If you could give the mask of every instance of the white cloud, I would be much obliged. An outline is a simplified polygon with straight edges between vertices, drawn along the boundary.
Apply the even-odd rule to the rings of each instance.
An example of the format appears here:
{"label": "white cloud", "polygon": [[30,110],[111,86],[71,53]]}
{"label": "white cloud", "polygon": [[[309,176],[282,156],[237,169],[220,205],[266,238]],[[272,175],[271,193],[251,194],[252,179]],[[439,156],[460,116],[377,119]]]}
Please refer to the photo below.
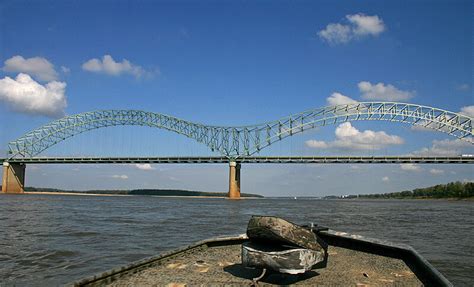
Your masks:
{"label": "white cloud", "polygon": [[382,181],[387,182],[390,180],[388,176],[384,176],[382,179]]}
{"label": "white cloud", "polygon": [[469,84],[465,83],[463,84],[461,84],[456,87],[457,90],[460,91],[465,92],[470,91],[471,88]]}
{"label": "white cloud", "polygon": [[420,156],[458,156],[461,154],[467,153],[469,154],[473,153],[473,146],[471,143],[458,139],[450,140],[446,139],[444,140],[434,140],[431,147],[426,147],[419,150],[413,152],[412,154]]}
{"label": "white cloud", "polygon": [[416,131],[430,132],[434,132],[443,131],[449,133],[449,127],[446,126],[442,127],[441,124],[433,122],[425,121],[419,121],[418,124],[413,125],[411,126],[411,130]]}
{"label": "white cloud", "polygon": [[61,71],[65,74],[69,74],[70,72],[70,68],[69,68],[65,66],[61,66]]}
{"label": "white cloud", "polygon": [[351,104],[357,103],[357,101],[340,93],[336,92],[326,99],[327,103],[332,106],[336,105],[340,105]]}
{"label": "white cloud", "polygon": [[435,130],[431,128],[427,127],[429,126],[433,126],[433,128],[435,124],[427,122],[428,121],[421,121],[417,123],[419,124],[413,125],[410,126],[411,130],[418,131],[427,131],[434,132]]}
{"label": "white cloud", "polygon": [[412,163],[408,164],[400,164],[400,168],[405,171],[421,171],[421,167],[415,164],[411,164]]}
{"label": "white cloud", "polygon": [[322,141],[313,140],[309,140],[305,142],[306,145],[311,148],[328,148],[328,144],[326,142]]}
{"label": "white cloud", "polygon": [[326,41],[330,44],[342,44],[347,43],[351,40],[369,36],[377,36],[385,30],[385,26],[382,19],[376,15],[372,16],[368,16],[363,14],[356,14],[352,15],[346,15],[346,17],[348,24],[335,23],[331,23],[326,26],[326,28],[318,32],[319,37]]}
{"label": "white cloud", "polygon": [[383,32],[385,28],[384,24],[381,18],[376,15],[372,16],[367,16],[363,14],[357,14],[353,15],[347,15],[346,18],[354,25],[353,30],[353,34],[362,36],[369,35],[373,35],[375,36]]}
{"label": "white cloud", "polygon": [[331,142],[327,142],[314,140],[310,140],[305,142],[308,147],[315,148],[325,148],[344,149],[363,150],[380,149],[389,145],[399,145],[405,143],[401,137],[394,135],[390,135],[382,131],[374,131],[370,130],[360,131],[352,126],[350,122],[346,122],[339,125],[335,130],[336,140]]}
{"label": "white cloud", "polygon": [[444,174],[444,170],[436,169],[433,168],[432,170],[431,168],[429,172],[434,175],[437,175]]}
{"label": "white cloud", "polygon": [[155,168],[148,163],[144,163],[146,164],[135,164],[135,168],[136,167],[141,170],[155,170]]}
{"label": "white cloud", "polygon": [[462,107],[459,113],[467,116],[470,117],[474,118],[474,105],[470,105],[472,106],[466,106]]}
{"label": "white cloud", "polygon": [[117,62],[109,55],[104,55],[102,60],[95,58],[89,60],[82,64],[82,68],[87,71],[108,74],[108,75],[117,76],[123,74],[129,74],[134,76],[138,78],[147,74],[147,73],[141,66],[135,65],[124,58],[121,62]]}
{"label": "white cloud", "polygon": [[128,176],[126,175],[112,175],[111,177],[116,179],[120,179],[124,180],[128,179]]}
{"label": "white cloud", "polygon": [[27,74],[20,73],[15,79],[8,77],[0,79],[0,100],[11,106],[13,110],[24,113],[44,115],[50,117],[59,117],[64,115],[64,110],[67,106],[67,102],[65,94],[66,83],[55,81],[42,85],[35,81]]}
{"label": "white cloud", "polygon": [[331,23],[326,26],[326,28],[318,32],[318,35],[329,43],[332,44],[341,44],[349,42],[353,37],[352,31],[350,26],[337,23]]}
{"label": "white cloud", "polygon": [[21,56],[17,55],[11,58],[6,60],[4,63],[3,71],[8,72],[13,72],[26,73],[36,78],[41,81],[53,81],[58,79],[58,75],[54,68],[54,65],[44,58],[40,57],[34,57],[25,59]]}
{"label": "white cloud", "polygon": [[414,96],[415,92],[405,91],[400,90],[393,86],[393,85],[381,83],[374,84],[374,85],[367,81],[359,82],[358,87],[362,94],[362,98],[370,100],[398,101],[406,101]]}

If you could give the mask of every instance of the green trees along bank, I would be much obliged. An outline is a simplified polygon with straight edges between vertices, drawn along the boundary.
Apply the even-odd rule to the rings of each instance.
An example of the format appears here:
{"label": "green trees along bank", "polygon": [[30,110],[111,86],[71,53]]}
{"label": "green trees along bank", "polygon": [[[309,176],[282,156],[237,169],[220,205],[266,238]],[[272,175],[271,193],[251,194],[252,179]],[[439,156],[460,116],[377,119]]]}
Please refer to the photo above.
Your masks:
{"label": "green trees along bank", "polygon": [[379,194],[362,194],[357,196],[353,196],[352,198],[356,197],[361,198],[467,198],[474,197],[474,182],[453,182],[446,184],[441,184],[429,187],[423,188],[418,188],[411,191],[410,190],[398,192]]}

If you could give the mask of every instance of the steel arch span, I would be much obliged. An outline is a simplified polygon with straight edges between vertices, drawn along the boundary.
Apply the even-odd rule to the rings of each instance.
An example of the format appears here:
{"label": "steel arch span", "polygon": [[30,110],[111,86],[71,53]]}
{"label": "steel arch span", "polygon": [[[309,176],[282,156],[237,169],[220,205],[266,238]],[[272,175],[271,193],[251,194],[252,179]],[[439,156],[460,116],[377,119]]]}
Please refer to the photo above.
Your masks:
{"label": "steel arch span", "polygon": [[52,146],[73,136],[94,129],[112,126],[133,125],[154,127],[174,132],[193,139],[208,146],[212,151],[216,151],[229,158],[235,158],[249,156],[257,153],[264,148],[287,137],[318,127],[345,122],[367,120],[374,120],[406,123],[417,126],[421,126],[439,131],[474,144],[473,135],[472,118],[461,114],[431,107],[412,104],[391,102],[359,102],[350,104],[323,107],[296,114],[277,120],[255,125],[229,127],[205,125],[187,121],[163,114],[134,110],[102,110],[89,112],[68,116],[45,125],[32,131],[9,143],[9,158],[24,158],[33,157]]}

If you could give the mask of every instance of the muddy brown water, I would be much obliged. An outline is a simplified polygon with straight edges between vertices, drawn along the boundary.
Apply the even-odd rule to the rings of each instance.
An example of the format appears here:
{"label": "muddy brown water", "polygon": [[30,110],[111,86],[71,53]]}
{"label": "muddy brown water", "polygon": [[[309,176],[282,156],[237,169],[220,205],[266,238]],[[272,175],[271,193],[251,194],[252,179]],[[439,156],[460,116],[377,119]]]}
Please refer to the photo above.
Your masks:
{"label": "muddy brown water", "polygon": [[304,224],[314,222],[334,229],[411,245],[449,279],[455,286],[471,286],[474,281],[474,252],[472,240],[474,236],[474,202],[461,201],[427,200],[336,200],[292,199],[260,199],[235,201],[207,198],[170,198],[141,196],[115,197],[52,195],[1,195],[0,203],[0,286],[31,286],[60,285],[149,256],[214,236],[244,233],[248,220],[252,214],[280,216],[296,223]]}

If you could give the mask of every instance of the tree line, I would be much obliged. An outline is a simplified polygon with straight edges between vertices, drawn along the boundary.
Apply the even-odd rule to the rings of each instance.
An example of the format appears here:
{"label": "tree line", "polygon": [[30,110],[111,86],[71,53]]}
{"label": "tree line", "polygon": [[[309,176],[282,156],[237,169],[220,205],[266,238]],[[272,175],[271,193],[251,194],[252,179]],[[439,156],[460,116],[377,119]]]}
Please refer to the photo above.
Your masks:
{"label": "tree line", "polygon": [[[142,195],[175,196],[198,196],[221,197],[226,197],[228,192],[210,192],[196,191],[173,189],[145,189],[123,190],[88,190],[84,191],[70,190],[66,190],[51,188],[25,187],[25,191],[30,192],[47,192],[70,193],[75,193],[98,194],[104,194],[111,195],[109,194],[132,195]],[[241,193],[241,197],[256,197],[263,198],[263,196],[261,195],[246,193]],[[0,187],[1,190],[1,184]]]}
{"label": "tree line", "polygon": [[409,190],[398,192],[379,194],[362,194],[355,196],[349,196],[346,198],[352,198],[356,197],[361,198],[465,198],[474,197],[474,182],[461,182],[457,181],[446,184],[441,184],[429,187],[423,188],[418,188],[413,190]]}

